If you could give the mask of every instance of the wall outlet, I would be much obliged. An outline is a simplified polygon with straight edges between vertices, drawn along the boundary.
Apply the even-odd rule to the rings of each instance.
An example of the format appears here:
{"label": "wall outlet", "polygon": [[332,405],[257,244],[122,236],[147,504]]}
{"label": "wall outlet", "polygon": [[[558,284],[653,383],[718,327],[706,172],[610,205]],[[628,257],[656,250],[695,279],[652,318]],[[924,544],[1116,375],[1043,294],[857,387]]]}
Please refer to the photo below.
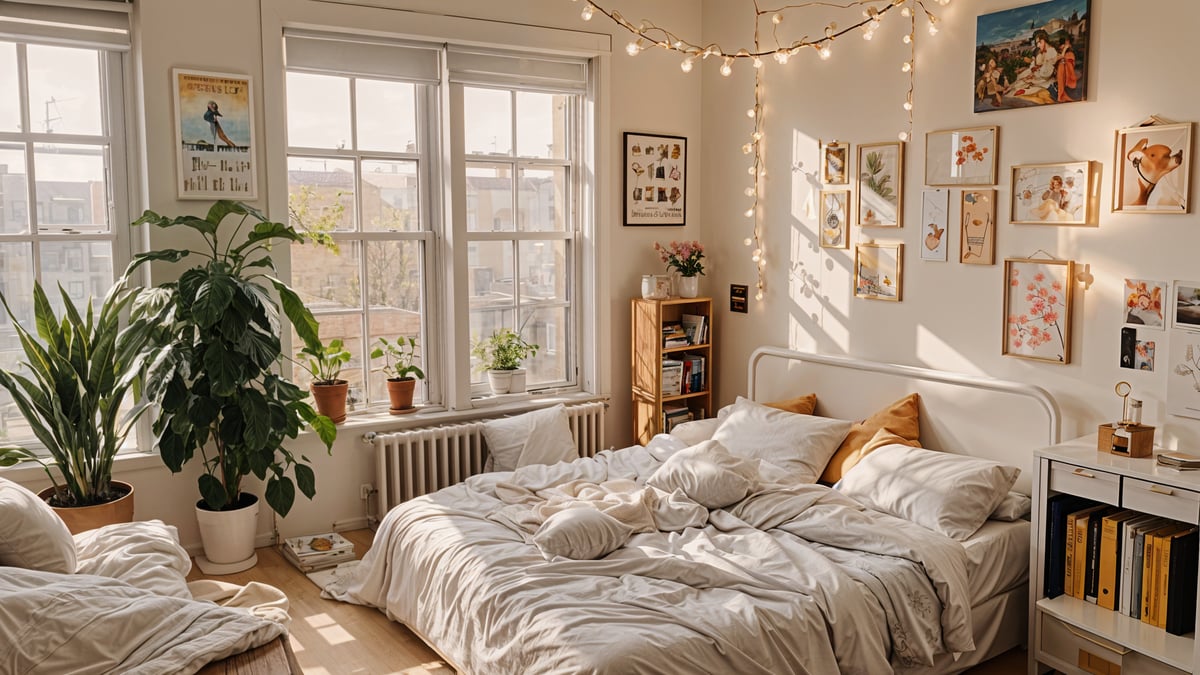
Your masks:
{"label": "wall outlet", "polygon": [[360,486],[360,500],[364,501],[368,500],[374,491],[373,487],[370,483],[365,483]]}

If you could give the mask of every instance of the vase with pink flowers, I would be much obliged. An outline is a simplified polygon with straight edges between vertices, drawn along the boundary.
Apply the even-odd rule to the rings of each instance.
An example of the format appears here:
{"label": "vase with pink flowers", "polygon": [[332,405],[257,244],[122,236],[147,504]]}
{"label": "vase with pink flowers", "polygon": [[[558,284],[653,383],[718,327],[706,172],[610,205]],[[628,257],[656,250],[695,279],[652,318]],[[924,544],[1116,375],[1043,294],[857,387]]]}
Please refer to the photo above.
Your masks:
{"label": "vase with pink flowers", "polygon": [[675,270],[679,275],[677,287],[679,296],[685,298],[693,298],[698,296],[698,277],[704,274],[704,250],[701,242],[694,241],[671,241],[667,247],[655,242],[655,250],[659,255],[661,261],[666,263],[668,270]]}

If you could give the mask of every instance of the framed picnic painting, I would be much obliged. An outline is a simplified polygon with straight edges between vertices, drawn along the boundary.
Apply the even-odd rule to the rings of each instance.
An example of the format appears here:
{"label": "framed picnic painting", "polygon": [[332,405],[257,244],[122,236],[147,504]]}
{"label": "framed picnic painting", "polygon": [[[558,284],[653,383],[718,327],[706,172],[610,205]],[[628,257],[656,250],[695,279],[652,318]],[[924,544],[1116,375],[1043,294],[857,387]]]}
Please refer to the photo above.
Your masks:
{"label": "framed picnic painting", "polygon": [[883,227],[900,227],[902,223],[903,169],[903,158],[904,142],[859,144],[857,161],[858,181],[858,196],[857,221],[858,226]]}
{"label": "framed picnic painting", "polygon": [[1097,188],[1093,161],[1024,165],[1013,165],[1010,211],[1010,222],[1017,224],[1041,224],[1084,225],[1096,223],[1098,214],[1096,194]]}
{"label": "framed picnic painting", "polygon": [[887,244],[869,244],[863,243],[856,245],[855,262],[855,296],[861,298],[899,302],[902,295],[902,265],[903,243]]}
{"label": "framed picnic painting", "polygon": [[996,210],[996,189],[979,189],[977,190],[963,190],[961,197],[960,262],[967,264],[990,265],[995,264]]}
{"label": "framed picnic painting", "polygon": [[199,199],[208,200],[228,198],[247,200],[258,198],[257,181],[258,168],[255,155],[252,81],[249,75],[199,71],[176,68],[171,70],[175,119],[177,168],[177,198],[182,199]]}
{"label": "framed picnic painting", "polygon": [[1073,297],[1074,262],[1051,259],[1006,259],[1004,265],[1005,292],[1002,354],[1065,364],[1070,362],[1071,328]]}
{"label": "framed picnic painting", "polygon": [[972,128],[930,132],[926,134],[925,184],[929,186],[996,185],[998,126]]}
{"label": "framed picnic painting", "polygon": [[830,248],[848,248],[848,215],[850,192],[845,190],[820,190],[820,246]]}
{"label": "framed picnic painting", "polygon": [[685,137],[629,132],[624,132],[624,225],[629,226],[682,226],[686,224],[687,142]]}
{"label": "framed picnic painting", "polygon": [[948,219],[949,191],[945,189],[936,189],[922,191],[922,233],[921,260],[946,262],[948,258]]}
{"label": "framed picnic painting", "polygon": [[1113,212],[1184,214],[1189,212],[1190,168],[1192,123],[1155,124],[1117,130],[1116,135],[1114,159]]}
{"label": "framed picnic painting", "polygon": [[1086,100],[1087,94],[1091,16],[1091,0],[1045,0],[1005,10],[979,15],[977,19],[973,101],[975,113],[1057,104]]}
{"label": "framed picnic painting", "polygon": [[849,145],[835,141],[827,143],[820,143],[821,183],[835,185],[849,185],[849,172],[850,168],[849,155]]}

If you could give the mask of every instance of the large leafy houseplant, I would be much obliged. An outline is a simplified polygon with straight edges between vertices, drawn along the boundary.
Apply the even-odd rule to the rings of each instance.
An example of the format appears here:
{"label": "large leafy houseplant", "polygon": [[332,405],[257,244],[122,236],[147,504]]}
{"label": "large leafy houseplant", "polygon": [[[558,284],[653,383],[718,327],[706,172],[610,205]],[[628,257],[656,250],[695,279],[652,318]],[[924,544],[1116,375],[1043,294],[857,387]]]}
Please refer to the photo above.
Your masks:
{"label": "large leafy houseplant", "polygon": [[[205,470],[197,482],[206,510],[221,510],[239,507],[242,481],[249,474],[266,481],[265,501],[277,514],[286,515],[294,503],[296,486],[308,499],[315,495],[315,477],[306,457],[294,455],[283,446],[284,438],[296,438],[305,426],[311,427],[329,450],[336,434],[335,425],[305,402],[306,392],[281,375],[280,305],[305,345],[318,346],[317,322],[294,291],[273,275],[275,267],[269,253],[273,242],[303,243],[304,237],[288,224],[273,222],[243,202],[217,201],[203,218],[183,215],[172,219],[147,210],[133,225],[151,225],[162,228],[189,228],[203,236],[205,250],[165,249],[140,254],[131,262],[130,271],[150,261],[177,262],[195,255],[202,260],[172,281],[147,290],[134,306],[134,318],[153,322],[152,341],[162,350],[145,369],[146,395],[160,406],[153,427],[164,463],[175,473],[199,451]],[[235,225],[227,236],[220,228],[227,222]]]}
{"label": "large leafy houseplant", "polygon": [[50,504],[57,507],[82,507],[108,503],[125,495],[112,489],[113,460],[148,404],[136,401],[123,415],[121,408],[127,394],[132,390],[143,361],[154,354],[145,350],[149,332],[145,319],[134,321],[123,329],[120,324],[121,314],[137,295],[122,279],[110,289],[97,310],[89,301],[84,312],[75,307],[69,295],[59,287],[64,312],[59,320],[42,286],[35,281],[32,295],[36,336],[20,323],[3,293],[0,298],[20,342],[25,357],[19,370],[0,370],[0,387],[6,389],[36,438],[45,448],[47,457],[25,447],[0,447],[0,467],[26,461],[41,463],[53,486]]}

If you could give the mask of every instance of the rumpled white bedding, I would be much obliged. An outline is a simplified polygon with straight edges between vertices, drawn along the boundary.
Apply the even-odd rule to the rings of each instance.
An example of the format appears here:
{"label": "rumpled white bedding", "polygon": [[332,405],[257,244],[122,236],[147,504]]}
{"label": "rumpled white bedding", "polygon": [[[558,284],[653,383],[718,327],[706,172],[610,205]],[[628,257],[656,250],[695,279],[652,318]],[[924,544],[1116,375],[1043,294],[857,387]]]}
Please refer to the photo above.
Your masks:
{"label": "rumpled white bedding", "polygon": [[287,598],[277,589],[257,583],[242,587],[216,582],[193,582],[191,589],[184,579],[192,564],[185,550],[179,546],[175,529],[156,520],[112,525],[75,535],[79,571],[71,575],[0,566],[0,671],[0,675],[111,673],[157,674],[166,673],[194,673],[211,662],[257,647],[286,634]]}
{"label": "rumpled white bedding", "polygon": [[[593,506],[611,514],[634,507],[634,519],[654,515],[653,500],[635,492],[656,467],[683,444],[661,436],[645,448],[637,446],[568,464],[525,467],[510,473],[485,474],[394,508],[383,521],[374,544],[356,573],[326,588],[329,596],[382,608],[390,618],[409,624],[469,673],[858,673],[875,675],[902,666],[931,663],[935,654],[973,650],[964,550],[957,542],[913,524],[865,509],[845,496],[821,486],[770,487],[727,509],[709,511],[706,523],[676,531],[644,530],[600,561],[546,560],[529,541],[531,528],[569,495],[590,496]],[[613,490],[616,481],[632,481],[625,497]]]}

